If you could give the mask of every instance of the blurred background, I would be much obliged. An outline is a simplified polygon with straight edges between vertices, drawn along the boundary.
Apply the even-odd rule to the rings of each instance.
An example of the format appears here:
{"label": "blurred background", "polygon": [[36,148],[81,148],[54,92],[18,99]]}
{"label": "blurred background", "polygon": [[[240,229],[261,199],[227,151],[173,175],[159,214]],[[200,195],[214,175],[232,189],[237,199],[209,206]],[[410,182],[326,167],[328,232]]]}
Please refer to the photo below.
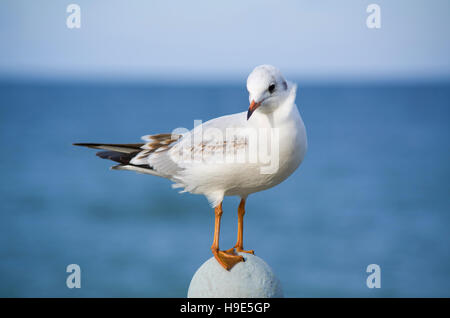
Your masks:
{"label": "blurred background", "polygon": [[[449,1],[386,1],[280,1],[86,1],[38,1],[8,0],[0,2],[0,297],[185,297],[193,274],[211,255],[214,215],[204,197],[174,192],[167,180],[134,173],[108,170],[110,163],[94,157],[94,151],[70,146],[74,142],[139,142],[142,135],[172,131],[176,127],[192,128],[195,121],[247,110],[246,76],[258,64],[273,64],[299,85],[297,104],[307,127],[309,150],[301,167],[282,185],[249,197],[245,222],[245,247],[253,249],[276,271],[287,297],[450,297],[449,209],[450,205],[449,133],[450,77]],[[235,244],[238,198],[225,199],[221,248],[229,248]],[[81,289],[66,288],[66,266],[73,263],[81,265]],[[366,267],[373,263],[381,266],[381,289],[368,289]],[[69,29],[66,24],[68,4],[77,3],[81,9],[81,28]],[[381,8],[381,28],[368,29],[366,8],[373,2]]]}

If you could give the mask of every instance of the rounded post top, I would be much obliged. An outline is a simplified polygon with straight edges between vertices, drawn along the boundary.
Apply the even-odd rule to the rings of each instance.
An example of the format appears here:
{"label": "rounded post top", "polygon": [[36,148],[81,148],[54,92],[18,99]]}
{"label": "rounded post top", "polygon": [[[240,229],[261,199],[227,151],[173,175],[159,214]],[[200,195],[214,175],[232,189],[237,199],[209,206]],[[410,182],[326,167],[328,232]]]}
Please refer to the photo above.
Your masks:
{"label": "rounded post top", "polygon": [[187,298],[282,298],[283,294],[280,282],[268,264],[264,262],[261,258],[251,254],[243,253],[237,253],[244,257],[245,262],[241,262],[237,264],[229,271],[225,270],[217,261],[214,257],[210,258],[197,270],[192,279],[189,288]]}

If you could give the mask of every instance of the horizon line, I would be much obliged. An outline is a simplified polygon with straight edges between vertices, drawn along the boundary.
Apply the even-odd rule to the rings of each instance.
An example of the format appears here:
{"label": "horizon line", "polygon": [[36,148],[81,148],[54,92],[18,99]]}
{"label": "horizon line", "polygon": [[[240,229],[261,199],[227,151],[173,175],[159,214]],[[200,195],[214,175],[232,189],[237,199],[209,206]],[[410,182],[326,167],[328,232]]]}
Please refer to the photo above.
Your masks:
{"label": "horizon line", "polygon": [[[47,75],[39,75],[35,74],[26,76],[22,74],[0,74],[0,84],[5,84],[9,83],[14,84],[36,84],[40,83],[53,84],[128,84],[164,85],[165,86],[190,85],[194,86],[201,85],[215,86],[220,85],[237,85],[246,83],[247,77],[237,76],[186,76],[144,76],[108,76],[104,75],[90,76],[79,75],[75,76]],[[365,75],[355,76],[340,76],[336,75],[332,76],[292,76],[286,76],[287,79],[297,83],[326,85],[330,84],[334,85],[343,84],[425,84],[450,83],[450,75],[409,76],[402,75],[390,76],[369,76]]]}

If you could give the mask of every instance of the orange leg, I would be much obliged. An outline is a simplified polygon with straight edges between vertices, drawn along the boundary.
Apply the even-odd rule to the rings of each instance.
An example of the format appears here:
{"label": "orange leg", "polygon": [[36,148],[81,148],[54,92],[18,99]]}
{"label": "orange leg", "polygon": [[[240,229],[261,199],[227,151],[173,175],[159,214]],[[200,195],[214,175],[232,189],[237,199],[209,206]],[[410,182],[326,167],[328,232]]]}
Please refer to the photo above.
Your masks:
{"label": "orange leg", "polygon": [[244,198],[242,198],[239,205],[238,210],[238,224],[237,241],[235,246],[231,249],[227,250],[227,252],[231,252],[231,251],[235,250],[238,252],[243,252],[251,254],[255,254],[253,250],[249,250],[247,251],[243,249],[243,220],[245,213],[245,202],[246,202]]}
{"label": "orange leg", "polygon": [[215,209],[215,229],[213,243],[211,247],[212,252],[214,256],[221,266],[225,268],[226,270],[230,270],[234,265],[242,261],[243,261],[243,256],[238,255],[234,252],[228,251],[219,251],[219,245],[220,227],[221,217],[223,213],[222,206],[221,202]]}
{"label": "orange leg", "polygon": [[249,253],[254,255],[254,251],[252,250],[247,251],[243,250],[243,220],[245,213],[245,202],[246,202],[244,198],[242,198],[238,208],[238,227],[237,242],[235,246],[236,250],[236,251],[241,252]]}

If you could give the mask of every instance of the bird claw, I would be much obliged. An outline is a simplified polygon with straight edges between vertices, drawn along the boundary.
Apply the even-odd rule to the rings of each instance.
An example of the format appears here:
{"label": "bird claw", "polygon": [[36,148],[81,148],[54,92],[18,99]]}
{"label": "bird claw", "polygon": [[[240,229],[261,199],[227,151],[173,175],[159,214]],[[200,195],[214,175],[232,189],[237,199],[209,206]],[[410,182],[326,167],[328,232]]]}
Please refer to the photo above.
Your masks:
{"label": "bird claw", "polygon": [[233,254],[236,254],[236,252],[240,253],[240,252],[254,255],[254,250],[244,250],[241,248],[236,246],[234,247],[229,249],[225,251],[225,252]]}
{"label": "bird claw", "polygon": [[241,256],[236,254],[233,249],[231,249],[226,251],[221,251],[219,250],[213,251],[213,254],[216,259],[222,267],[223,267],[227,270],[231,270],[233,266],[240,262],[244,262],[244,258]]}

